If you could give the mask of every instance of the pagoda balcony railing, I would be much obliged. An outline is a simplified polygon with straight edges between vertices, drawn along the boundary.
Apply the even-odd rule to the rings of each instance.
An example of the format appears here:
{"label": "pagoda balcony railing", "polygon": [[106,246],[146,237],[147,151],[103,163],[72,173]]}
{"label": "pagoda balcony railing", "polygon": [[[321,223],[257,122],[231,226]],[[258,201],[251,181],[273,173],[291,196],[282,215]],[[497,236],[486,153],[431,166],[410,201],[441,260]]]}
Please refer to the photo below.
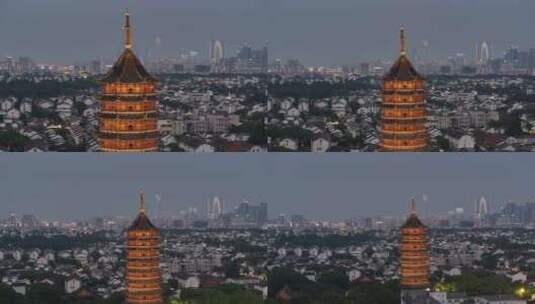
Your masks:
{"label": "pagoda balcony railing", "polygon": [[112,140],[125,140],[154,139],[158,139],[160,133],[156,130],[149,130],[151,131],[131,132],[126,132],[118,131],[120,132],[100,131],[99,134],[99,138],[105,140],[103,139]]}
{"label": "pagoda balcony railing", "polygon": [[143,268],[141,267],[150,268],[160,269],[158,268],[159,264],[159,262],[160,261],[156,260],[152,262],[148,262],[144,261],[143,262],[137,261],[127,261],[127,263],[128,267]]}
{"label": "pagoda balcony railing", "polygon": [[404,108],[425,107],[426,103],[425,101],[417,102],[396,102],[382,101],[381,103],[382,109],[393,107]]}
{"label": "pagoda balcony railing", "polygon": [[403,94],[383,94],[381,99],[383,104],[387,103],[402,104],[402,105],[408,103],[417,103],[415,104],[425,103],[426,99],[425,100],[425,95],[421,94],[416,95],[412,94],[411,95]]}
{"label": "pagoda balcony railing", "polygon": [[153,267],[137,267],[130,265],[128,267],[128,273],[135,274],[144,274],[148,273],[159,274],[159,266],[157,265]]}
{"label": "pagoda balcony railing", "polygon": [[418,268],[422,267],[423,269],[427,269],[428,263],[426,260],[426,258],[420,258],[416,260],[402,260],[402,268],[418,269]]}
{"label": "pagoda balcony railing", "polygon": [[390,145],[382,143],[381,142],[380,146],[383,150],[392,151],[417,151],[425,149],[427,146],[427,144],[409,145]]}
{"label": "pagoda balcony railing", "polygon": [[[152,301],[161,300],[161,298],[160,291],[153,291],[148,293],[128,292],[127,295],[127,303],[131,303],[130,301],[136,299],[134,300],[141,301]],[[164,303],[162,302],[142,302],[145,303]]]}
{"label": "pagoda balcony railing", "polygon": [[124,121],[116,122],[118,121],[106,122],[101,122],[99,128],[100,132],[105,133],[115,133],[130,134],[150,132],[157,130],[157,127],[155,123],[149,120],[139,121],[134,122],[130,121]]}
{"label": "pagoda balcony railing", "polygon": [[158,109],[155,107],[149,106],[151,107],[139,107],[139,109],[123,109],[111,107],[109,107],[105,109],[101,108],[101,111],[98,113],[111,114],[143,114],[158,113]]}
{"label": "pagoda balcony railing", "polygon": [[126,274],[126,279],[133,283],[134,282],[142,283],[145,281],[151,281],[158,280],[160,279],[160,275],[146,276],[139,276],[130,274]]}
{"label": "pagoda balcony railing", "polygon": [[151,118],[155,119],[159,116],[157,111],[151,111],[149,112],[127,112],[129,113],[121,112],[110,112],[104,113],[100,112],[99,114],[99,118],[102,119],[146,119]]}
{"label": "pagoda balcony railing", "polygon": [[155,238],[144,239],[134,238],[127,240],[127,246],[148,246],[148,245],[152,246],[159,247],[159,239]]}
{"label": "pagoda balcony railing", "polygon": [[429,121],[425,118],[417,118],[419,119],[413,118],[408,119],[390,118],[382,118],[380,122],[381,125],[410,125],[419,124],[424,125]]}
{"label": "pagoda balcony railing", "polygon": [[128,254],[127,257],[128,260],[152,260],[160,258],[158,254],[148,255],[130,254]]}
{"label": "pagoda balcony railing", "polygon": [[138,245],[143,246],[151,245],[157,247],[159,247],[159,240],[157,239],[145,239],[141,240],[138,238],[134,238],[136,239],[131,239],[127,240],[127,246],[134,246]]}
{"label": "pagoda balcony railing", "polygon": [[427,116],[424,114],[417,115],[411,116],[397,115],[393,115],[387,114],[389,115],[382,114],[381,117],[382,120],[394,120],[392,121],[399,120],[420,120],[425,121],[427,120]]}
{"label": "pagoda balcony railing", "polygon": [[155,249],[149,250],[145,249],[143,250],[136,251],[134,250],[129,250],[127,254],[127,257],[135,257],[133,258],[142,257],[159,257],[159,253],[158,250],[153,250]]}
{"label": "pagoda balcony railing", "polygon": [[101,149],[130,150],[144,150],[157,149],[158,143],[157,144],[158,138],[142,138],[128,139],[126,140],[118,138],[109,139],[99,138],[99,144]]}
{"label": "pagoda balcony railing", "polygon": [[423,269],[417,268],[403,268],[400,270],[400,274],[405,277],[418,276],[427,276],[429,271],[428,267]]}
{"label": "pagoda balcony railing", "polygon": [[133,246],[135,247],[131,247],[128,251],[130,253],[148,252],[158,254],[159,250],[159,247],[157,246],[150,246],[142,248],[141,247]]}
{"label": "pagoda balcony railing", "polygon": [[[384,143],[393,145],[395,144],[399,145],[403,145],[420,144],[426,142],[427,138],[426,133],[420,132],[419,133],[401,134],[391,134],[381,133],[380,138]],[[416,248],[418,247],[413,247]]]}
{"label": "pagoda balcony railing", "polygon": [[100,96],[101,101],[102,100],[109,101],[119,100],[128,102],[129,101],[136,101],[138,98],[157,99],[157,98],[159,94],[154,92],[155,93],[130,93],[126,94],[118,93],[106,93],[102,92]]}
{"label": "pagoda balcony railing", "polygon": [[126,244],[126,248],[152,248],[156,249],[160,248],[159,244]]}
{"label": "pagoda balcony railing", "polygon": [[416,251],[401,251],[401,259],[406,259],[406,258],[410,259],[415,258],[427,257],[427,254],[425,248],[424,250]]}
{"label": "pagoda balcony railing", "polygon": [[145,293],[150,296],[150,293],[155,291],[159,291],[160,289],[159,283],[151,284],[139,284],[128,282],[127,282],[126,287],[127,285],[127,288],[132,290],[136,292],[136,294],[143,293],[147,292]]}
{"label": "pagoda balcony railing", "polygon": [[409,252],[402,252],[401,255],[401,260],[403,261],[408,260],[423,259],[421,258],[427,259],[427,253],[424,251],[411,252],[413,251]]}
{"label": "pagoda balcony railing", "polygon": [[159,240],[160,238],[157,232],[152,231],[140,232],[139,230],[135,230],[133,231],[129,231],[127,234],[127,238],[130,243],[130,241],[147,240]]}
{"label": "pagoda balcony railing", "polygon": [[384,128],[380,128],[380,130],[379,131],[383,133],[400,134],[412,134],[422,132],[422,133],[426,133],[427,131],[425,127],[423,128],[410,128],[412,129],[406,128],[387,128],[389,129]]}
{"label": "pagoda balcony railing", "polygon": [[403,95],[425,95],[425,89],[384,89],[382,92],[383,95],[392,95],[396,94]]}
{"label": "pagoda balcony railing", "polygon": [[127,152],[138,153],[151,152],[155,152],[159,149],[157,147],[147,148],[134,149],[132,148],[119,149],[109,148],[104,148],[100,147],[100,151],[105,152]]}

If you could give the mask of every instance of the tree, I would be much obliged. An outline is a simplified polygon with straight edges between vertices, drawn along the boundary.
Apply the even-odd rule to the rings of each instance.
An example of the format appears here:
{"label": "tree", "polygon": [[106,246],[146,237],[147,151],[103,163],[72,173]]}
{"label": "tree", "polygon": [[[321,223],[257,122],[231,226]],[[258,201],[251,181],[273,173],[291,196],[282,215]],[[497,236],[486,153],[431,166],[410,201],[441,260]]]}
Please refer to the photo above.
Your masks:
{"label": "tree", "polygon": [[376,282],[371,283],[362,283],[354,285],[347,293],[347,297],[352,304],[383,304],[400,303],[400,292],[398,284],[395,282],[390,282],[383,284]]}
{"label": "tree", "polygon": [[302,275],[292,270],[285,268],[275,268],[268,276],[268,295],[274,298],[284,287],[288,287],[295,290],[306,291],[317,291],[317,284],[310,281]]}
{"label": "tree", "polygon": [[495,270],[497,266],[498,262],[498,257],[495,255],[487,253],[486,253],[481,256],[481,264],[485,270]]}
{"label": "tree", "polygon": [[24,297],[21,295],[17,293],[10,287],[6,285],[2,284],[0,284],[0,304],[23,304],[24,302]]}
{"label": "tree", "polygon": [[345,272],[341,270],[337,270],[333,271],[330,271],[322,273],[318,279],[318,283],[319,283],[345,290],[349,287],[350,283],[349,278]]}
{"label": "tree", "polygon": [[23,152],[25,145],[29,142],[29,138],[15,131],[11,131],[0,132],[0,149],[4,149],[8,151],[15,152]]}
{"label": "tree", "polygon": [[47,284],[38,283],[38,284],[31,285],[26,296],[26,304],[59,304],[64,303],[62,297],[63,295],[61,291]]}

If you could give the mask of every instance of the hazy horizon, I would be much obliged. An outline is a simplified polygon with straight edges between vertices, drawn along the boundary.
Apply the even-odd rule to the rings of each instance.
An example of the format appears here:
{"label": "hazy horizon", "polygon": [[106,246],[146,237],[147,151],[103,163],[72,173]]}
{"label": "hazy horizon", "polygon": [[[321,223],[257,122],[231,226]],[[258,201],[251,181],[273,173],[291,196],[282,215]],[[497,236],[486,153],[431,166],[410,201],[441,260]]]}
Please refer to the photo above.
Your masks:
{"label": "hazy horizon", "polygon": [[[409,199],[413,196],[417,197],[421,215],[436,213],[443,214],[457,207],[464,207],[467,213],[472,211],[473,201],[485,195],[492,211],[505,201],[526,202],[534,195],[533,186],[534,174],[525,164],[531,161],[530,154],[486,154],[482,157],[475,154],[321,154],[162,154],[140,155],[64,154],[0,154],[0,179],[3,194],[0,206],[0,218],[5,218],[11,213],[23,214],[28,213],[47,219],[84,218],[99,216],[132,215],[137,211],[138,189],[143,186],[149,205],[154,203],[156,194],[161,195],[165,213],[177,214],[178,210],[194,206],[200,209],[215,195],[224,201],[226,211],[246,199],[254,204],[267,201],[271,218],[281,213],[302,214],[312,219],[344,219],[367,216],[405,214]],[[427,203],[422,202],[423,193],[428,197]]]}
{"label": "hazy horizon", "polygon": [[[535,2],[530,0],[373,0],[286,0],[202,0],[114,1],[96,0],[90,1],[74,0],[0,0],[0,56],[31,56],[41,62],[66,63],[102,57],[113,59],[121,48],[122,11],[126,8],[131,10],[135,32],[135,47],[140,56],[174,56],[180,51],[196,50],[206,57],[209,41],[215,39],[222,40],[228,50],[234,50],[245,42],[260,46],[268,41],[272,58],[297,58],[308,64],[340,64],[395,56],[398,48],[397,33],[400,25],[406,26],[410,51],[422,49],[423,41],[429,41],[428,55],[446,57],[462,51],[469,59],[474,57],[474,44],[488,41],[495,54],[514,44],[526,49],[535,46],[535,38],[532,34],[533,23],[532,13],[535,9]],[[157,51],[154,46],[157,36],[161,41],[161,48]]]}

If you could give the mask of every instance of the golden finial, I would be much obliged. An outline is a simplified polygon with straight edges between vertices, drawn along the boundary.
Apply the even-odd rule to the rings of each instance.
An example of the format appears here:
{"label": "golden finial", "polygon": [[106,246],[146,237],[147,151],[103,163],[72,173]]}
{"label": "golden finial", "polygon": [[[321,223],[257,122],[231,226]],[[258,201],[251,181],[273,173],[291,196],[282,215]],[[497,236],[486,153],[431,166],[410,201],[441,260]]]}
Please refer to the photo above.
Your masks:
{"label": "golden finial", "polygon": [[405,37],[405,30],[403,26],[400,29],[400,54],[402,55],[406,55]]}
{"label": "golden finial", "polygon": [[410,208],[410,214],[412,215],[416,215],[416,202],[414,196],[412,199],[411,197]]}
{"label": "golden finial", "polygon": [[126,9],[124,15],[125,19],[124,30],[124,47],[127,49],[131,49],[132,47],[132,29],[130,23],[130,15],[128,9]]}
{"label": "golden finial", "polygon": [[139,193],[140,199],[140,203],[139,201],[140,206],[139,207],[139,211],[140,213],[144,213],[145,211],[144,194],[143,189],[141,188]]}

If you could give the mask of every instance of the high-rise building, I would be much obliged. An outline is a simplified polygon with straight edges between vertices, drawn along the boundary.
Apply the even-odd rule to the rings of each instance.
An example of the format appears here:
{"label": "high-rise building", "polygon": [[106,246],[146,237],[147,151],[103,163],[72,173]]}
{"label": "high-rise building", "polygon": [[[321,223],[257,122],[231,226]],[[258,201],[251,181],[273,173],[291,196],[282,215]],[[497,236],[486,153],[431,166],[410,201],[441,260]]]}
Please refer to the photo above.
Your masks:
{"label": "high-rise building", "polygon": [[268,219],[268,203],[261,203],[258,205],[253,205],[246,201],[240,204],[235,210],[233,219],[235,224],[241,226],[247,226],[258,227],[266,223]]}
{"label": "high-rise building", "polygon": [[476,45],[476,64],[481,65],[486,65],[490,62],[491,58],[491,54],[489,44],[485,41],[481,43],[481,46]]}
{"label": "high-rise building", "polygon": [[421,151],[426,149],[428,140],[426,125],[427,120],[425,104],[425,83],[424,79],[414,68],[406,55],[404,29],[402,28],[400,32],[400,55],[390,70],[384,78],[383,85],[381,112],[379,131],[380,140],[379,147],[381,151]]}
{"label": "high-rise building", "polygon": [[208,202],[208,212],[207,216],[209,220],[216,220],[220,218],[222,216],[223,212],[223,206],[221,202],[217,196],[216,195],[211,202]]}
{"label": "high-rise building", "polygon": [[426,228],[417,216],[416,211],[415,200],[412,198],[410,206],[410,214],[408,218],[401,228],[400,251],[401,304],[420,303],[427,303],[422,301],[428,297],[427,289],[429,285],[429,263],[427,251]]}
{"label": "high-rise building", "polygon": [[530,48],[528,54],[528,72],[533,75],[534,73],[535,75],[535,48]]}
{"label": "high-rise building", "polygon": [[144,198],[143,192],[140,192],[140,202],[139,213],[134,221],[127,231],[126,254],[126,303],[131,304],[158,304],[163,303],[161,285],[161,278],[159,266],[159,231],[151,222],[145,213]]}
{"label": "high-rise building", "polygon": [[224,50],[223,43],[218,40],[214,40],[216,41],[212,41],[209,51],[209,58],[211,63],[214,64],[219,64],[224,57]]}
{"label": "high-rise building", "polygon": [[124,30],[124,51],[112,68],[101,80],[101,88],[102,92],[99,119],[99,134],[98,139],[101,151],[110,152],[141,152],[156,151],[158,146],[159,138],[157,127],[157,120],[158,112],[155,89],[155,80],[145,69],[132,50],[132,29],[130,23],[130,15],[126,11]]}

